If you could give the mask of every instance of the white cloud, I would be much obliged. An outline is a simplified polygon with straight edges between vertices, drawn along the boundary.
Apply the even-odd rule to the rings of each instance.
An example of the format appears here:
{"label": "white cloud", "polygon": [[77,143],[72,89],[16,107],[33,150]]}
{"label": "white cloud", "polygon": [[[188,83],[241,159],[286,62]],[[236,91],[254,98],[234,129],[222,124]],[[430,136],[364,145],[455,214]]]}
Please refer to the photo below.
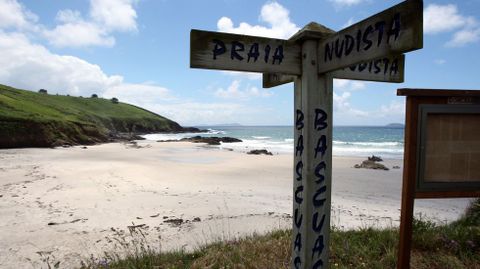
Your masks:
{"label": "white cloud", "polygon": [[434,60],[434,63],[438,65],[442,65],[446,63],[446,60],[444,59],[438,59]]}
{"label": "white cloud", "polygon": [[40,88],[46,88],[49,92],[56,93],[78,95],[89,95],[93,93],[100,93],[110,87],[121,84],[124,79],[120,76],[109,76],[104,73],[98,65],[94,65],[79,58],[71,56],[65,56],[54,54],[41,45],[32,44],[26,36],[20,33],[6,33],[0,30],[0,51],[2,51],[0,58],[0,81],[5,84],[25,89],[36,90]]}
{"label": "white cloud", "polygon": [[112,35],[113,32],[125,32],[137,30],[136,20],[137,16],[133,4],[133,0],[90,0],[90,12],[88,18],[83,18],[80,12],[68,9],[64,10],[60,10],[57,14],[56,19],[59,23],[54,29],[44,29],[43,34],[49,41],[53,45],[59,47],[76,47],[101,46],[112,47],[115,43],[115,39]]}
{"label": "white cloud", "polygon": [[365,2],[365,0],[328,0],[333,3],[334,3],[335,6],[340,7],[346,7],[355,5],[359,4],[363,2]]}
{"label": "white cloud", "polygon": [[403,100],[402,102],[398,101],[391,101],[389,105],[382,105],[380,109],[379,113],[375,113],[373,114],[380,117],[389,118],[404,118],[405,112],[405,103]]}
{"label": "white cloud", "polygon": [[263,5],[259,19],[262,22],[266,23],[271,27],[266,27],[258,25],[251,25],[245,22],[241,22],[238,27],[235,27],[233,21],[227,17],[223,17],[218,20],[217,25],[218,30],[222,32],[235,33],[240,34],[262,36],[276,38],[288,39],[300,29],[289,19],[289,11],[281,5],[276,2],[271,2]]}
{"label": "white cloud", "polygon": [[342,28],[346,28],[354,24],[355,22],[354,18],[349,18],[349,19],[344,25],[343,24],[341,28],[344,29]]}
{"label": "white cloud", "polygon": [[452,39],[446,43],[447,48],[448,47],[461,47],[466,45],[467,44],[476,42],[480,40],[480,28],[476,28],[474,29],[464,29],[459,31],[455,33]]}
{"label": "white cloud", "polygon": [[240,89],[240,81],[238,80],[234,80],[227,88],[227,89],[220,88],[213,94],[217,97],[227,99],[247,99],[251,97],[268,97],[272,95],[272,94],[268,89],[264,89],[260,90],[257,87],[253,86],[247,86],[244,91]]}
{"label": "white cloud", "polygon": [[473,17],[460,14],[456,5],[452,4],[443,5],[431,4],[424,9],[424,32],[427,34],[435,34],[445,32],[456,31],[450,41],[445,44],[448,47],[460,47],[470,43],[476,42],[480,40],[480,27],[478,21]]}
{"label": "white cloud", "polygon": [[15,0],[0,0],[0,29],[13,28],[22,29],[29,28],[38,20],[37,16],[29,11],[22,5]]}
{"label": "white cloud", "polygon": [[366,88],[366,82],[352,80],[342,79],[334,79],[333,84],[333,86],[335,90],[348,91],[354,91],[361,90]]}
{"label": "white cloud", "polygon": [[145,83],[143,84],[121,83],[106,89],[102,96],[106,98],[110,98],[117,97],[120,101],[138,105],[140,106],[149,105],[166,101],[171,101],[177,98],[173,97],[168,89],[154,84],[149,84]]}
{"label": "white cloud", "polygon": [[115,43],[114,37],[110,36],[108,32],[99,27],[96,24],[82,20],[74,22],[69,22],[59,25],[52,30],[46,30],[43,35],[49,40],[50,44],[59,47],[75,47],[98,46],[112,47]]}
{"label": "white cloud", "polygon": [[220,71],[224,74],[235,77],[244,78],[251,80],[257,80],[262,79],[262,73],[247,72],[239,71]]}
{"label": "white cloud", "polygon": [[428,34],[432,34],[451,31],[457,29],[473,22],[473,18],[460,15],[456,5],[450,4],[444,5],[430,4],[425,8],[424,13],[424,32]]}
{"label": "white cloud", "polygon": [[134,0],[90,0],[91,5],[90,16],[97,22],[104,27],[110,31],[137,31],[137,26],[136,21],[137,15],[135,9],[133,8]]}
{"label": "white cloud", "polygon": [[333,102],[334,100],[333,108],[335,112],[339,114],[339,116],[343,116],[360,117],[365,117],[369,115],[369,113],[368,112],[353,108],[349,102],[350,96],[351,98],[351,93],[349,92],[344,92],[340,95],[339,95],[334,92],[333,95]]}

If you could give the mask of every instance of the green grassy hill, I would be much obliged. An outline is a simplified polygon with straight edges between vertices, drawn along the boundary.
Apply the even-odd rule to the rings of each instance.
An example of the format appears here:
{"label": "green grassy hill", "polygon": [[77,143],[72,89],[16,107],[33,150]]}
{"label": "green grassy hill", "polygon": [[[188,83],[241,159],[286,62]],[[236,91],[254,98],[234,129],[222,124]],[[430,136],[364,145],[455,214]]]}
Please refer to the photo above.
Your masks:
{"label": "green grassy hill", "polygon": [[0,84],[0,148],[27,147],[48,147],[69,144],[90,144],[115,140],[122,133],[178,132],[195,130],[183,128],[177,123],[159,115],[135,106],[123,103],[113,103],[110,99],[96,98],[86,98],[47,94],[17,89]]}

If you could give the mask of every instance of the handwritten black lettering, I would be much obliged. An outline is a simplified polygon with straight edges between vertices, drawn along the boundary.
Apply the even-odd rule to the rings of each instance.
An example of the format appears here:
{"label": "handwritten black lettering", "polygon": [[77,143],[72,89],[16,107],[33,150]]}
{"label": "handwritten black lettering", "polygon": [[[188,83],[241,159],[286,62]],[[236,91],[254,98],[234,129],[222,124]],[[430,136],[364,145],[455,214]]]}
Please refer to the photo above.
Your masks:
{"label": "handwritten black lettering", "polygon": [[351,53],[354,48],[355,42],[354,38],[350,35],[346,34],[345,37],[345,56],[347,56]]}
{"label": "handwritten black lettering", "polygon": [[324,214],[321,219],[319,223],[318,219],[319,213],[317,212],[313,215],[312,224],[312,228],[316,233],[320,233],[323,227],[325,221],[326,215]]}
{"label": "handwritten black lettering", "polygon": [[302,194],[304,189],[303,185],[299,185],[298,187],[297,185],[297,188],[295,192],[295,202],[299,204],[301,204],[303,202],[303,198],[298,195],[301,194]]}
{"label": "handwritten black lettering", "polygon": [[296,249],[300,252],[302,247],[302,243],[301,234],[299,231],[296,236],[296,238],[294,244],[294,250]]}
{"label": "handwritten black lettering", "polygon": [[317,158],[318,153],[322,153],[321,154],[322,159],[325,153],[326,153],[327,147],[327,142],[326,137],[327,136],[323,135],[318,139],[316,148],[315,149],[315,158]]}
{"label": "handwritten black lettering", "polygon": [[317,208],[323,206],[326,201],[326,199],[325,198],[321,198],[319,197],[327,191],[327,187],[326,186],[322,186],[321,188],[317,190],[312,199],[313,201],[313,205]]}
{"label": "handwritten black lettering", "polygon": [[245,51],[244,44],[243,44],[237,41],[233,41],[232,44],[231,54],[231,58],[232,60],[236,59],[241,61],[244,59],[238,52]]}
{"label": "handwritten black lettering", "polygon": [[325,129],[328,125],[326,121],[327,119],[327,114],[324,110],[320,109],[315,109],[315,117],[314,128],[318,131]]}
{"label": "handwritten black lettering", "polygon": [[317,165],[315,169],[315,175],[317,178],[318,179],[314,182],[318,184],[323,182],[325,178],[326,177],[322,174],[321,173],[322,170],[326,169],[326,163],[323,161],[318,164]]}
{"label": "handwritten black lettering", "polygon": [[226,48],[224,42],[221,42],[223,41],[217,39],[213,39],[213,41],[215,44],[213,51],[213,59],[216,60],[218,56],[225,53],[226,52]]}
{"label": "handwritten black lettering", "polygon": [[373,42],[369,39],[369,35],[373,32],[373,28],[370,24],[366,29],[363,34],[363,43],[366,45],[362,48],[366,51],[372,46]]}
{"label": "handwritten black lettering", "polygon": [[300,135],[297,142],[295,156],[301,156],[303,153],[304,148],[303,143],[303,135]]}
{"label": "handwritten black lettering", "polygon": [[301,227],[303,218],[303,214],[299,213],[299,209],[297,207],[294,212],[294,221],[295,225],[297,228],[298,230]]}
{"label": "handwritten black lettering", "polygon": [[316,253],[317,257],[317,258],[321,258],[320,257],[323,251],[325,246],[324,245],[324,239],[323,235],[318,235],[313,248],[312,251],[312,259],[314,259]]}
{"label": "handwritten black lettering", "polygon": [[253,43],[251,47],[250,48],[248,55],[247,62],[250,62],[251,57],[252,58],[254,59],[253,62],[256,62],[260,54],[259,51],[259,47],[258,43]]}
{"label": "handwritten black lettering", "polygon": [[335,55],[337,58],[341,58],[343,53],[344,46],[345,40],[342,39],[341,41],[341,45],[339,45],[339,40],[338,38],[335,42]]}
{"label": "handwritten black lettering", "polygon": [[273,57],[272,64],[276,64],[275,63],[278,59],[278,64],[281,64],[284,57],[283,52],[283,46],[278,46],[275,51]]}
{"label": "handwritten black lettering", "polygon": [[297,162],[295,170],[297,176],[296,180],[301,182],[302,178],[303,162],[300,160],[301,161]]}
{"label": "handwritten black lettering", "polygon": [[301,265],[301,258],[297,256],[296,256],[294,260],[294,263],[295,269],[300,269]]}
{"label": "handwritten black lettering", "polygon": [[319,269],[323,268],[323,261],[324,260],[320,259],[318,260],[313,264],[312,269]]}
{"label": "handwritten black lettering", "polygon": [[304,125],[304,115],[302,111],[298,109],[296,111],[296,126],[297,130],[299,130],[303,129]]}
{"label": "handwritten black lettering", "polygon": [[270,53],[271,47],[270,45],[266,45],[264,51],[265,52],[264,59],[265,63],[268,63],[268,61]]}
{"label": "handwritten black lettering", "polygon": [[396,13],[393,18],[391,26],[387,32],[387,44],[389,44],[391,35],[392,36],[394,36],[394,40],[398,40],[397,39],[400,33],[400,14],[398,13]]}

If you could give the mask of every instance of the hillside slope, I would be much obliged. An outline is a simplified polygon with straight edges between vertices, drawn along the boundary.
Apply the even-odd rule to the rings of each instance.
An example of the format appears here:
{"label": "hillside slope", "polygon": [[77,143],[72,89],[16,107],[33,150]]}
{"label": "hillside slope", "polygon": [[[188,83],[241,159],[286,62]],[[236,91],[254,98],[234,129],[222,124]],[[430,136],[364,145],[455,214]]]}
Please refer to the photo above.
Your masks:
{"label": "hillside slope", "polygon": [[199,131],[195,128],[183,128],[178,123],[156,114],[135,106],[123,103],[114,103],[110,100],[101,98],[90,98],[74,97],[33,92],[0,85],[0,148],[29,147],[47,147],[65,145],[86,144],[113,141],[121,137],[121,133],[136,133]]}

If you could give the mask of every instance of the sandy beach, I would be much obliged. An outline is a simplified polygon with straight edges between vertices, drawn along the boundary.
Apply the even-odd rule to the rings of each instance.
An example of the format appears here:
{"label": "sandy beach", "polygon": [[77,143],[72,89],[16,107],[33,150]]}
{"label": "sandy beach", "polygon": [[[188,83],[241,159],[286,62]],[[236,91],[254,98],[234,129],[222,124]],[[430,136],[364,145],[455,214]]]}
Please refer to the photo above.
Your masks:
{"label": "sandy beach", "polygon": [[[116,237],[128,233],[128,226],[139,225],[148,233],[147,238],[155,246],[164,250],[183,248],[191,249],[212,241],[229,239],[291,226],[293,161],[290,153],[271,156],[255,155],[192,143],[160,143],[149,141],[138,141],[138,148],[130,144],[115,143],[84,147],[45,149],[18,149],[0,150],[0,268],[46,268],[46,262],[60,261],[62,266],[77,267],[91,255],[101,256],[103,252],[112,250]],[[352,168],[363,158],[333,157],[332,225],[344,229],[373,226],[377,227],[398,226],[400,213],[401,182],[403,161],[394,159],[383,162],[388,167],[398,166],[402,168],[383,171]],[[462,214],[469,199],[443,199],[439,200],[416,200],[415,214],[440,222],[452,221]]]}

